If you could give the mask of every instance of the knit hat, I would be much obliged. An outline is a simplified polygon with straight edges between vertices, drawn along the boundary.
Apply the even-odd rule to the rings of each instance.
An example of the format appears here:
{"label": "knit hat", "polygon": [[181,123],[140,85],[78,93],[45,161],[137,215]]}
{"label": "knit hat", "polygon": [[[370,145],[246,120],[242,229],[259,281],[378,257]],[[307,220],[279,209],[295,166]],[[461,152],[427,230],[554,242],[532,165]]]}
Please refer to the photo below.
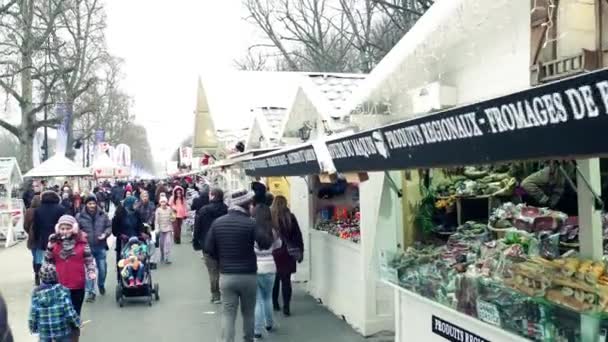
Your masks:
{"label": "knit hat", "polygon": [[253,191],[249,191],[242,189],[243,190],[238,190],[231,193],[230,197],[229,202],[231,206],[241,206],[241,207],[245,206],[249,204],[253,201],[255,195]]}
{"label": "knit hat", "polygon": [[41,266],[41,267],[39,271],[39,276],[42,283],[47,284],[54,284],[58,282],[58,277],[55,265],[50,263],[46,263]]}
{"label": "knit hat", "polygon": [[137,200],[136,197],[132,196],[128,196],[124,201],[123,204],[126,209],[132,210]]}
{"label": "knit hat", "polygon": [[69,215],[64,215],[59,218],[59,219],[55,227],[56,232],[59,233],[59,226],[64,225],[68,225],[72,226],[73,234],[77,234],[79,230],[78,224],[76,220],[73,216]]}
{"label": "knit hat", "polygon": [[91,195],[87,197],[84,202],[85,205],[89,203],[89,202],[93,202],[97,203],[97,199],[96,196],[92,195]]}

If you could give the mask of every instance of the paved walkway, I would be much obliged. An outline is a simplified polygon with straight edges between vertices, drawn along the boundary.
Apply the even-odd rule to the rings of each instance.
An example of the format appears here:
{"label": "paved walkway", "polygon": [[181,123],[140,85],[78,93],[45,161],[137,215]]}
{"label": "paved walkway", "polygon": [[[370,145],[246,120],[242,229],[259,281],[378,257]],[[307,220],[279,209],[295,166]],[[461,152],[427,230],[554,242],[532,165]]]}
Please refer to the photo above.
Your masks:
{"label": "paved walkway", "polygon": [[[185,342],[216,341],[219,331],[218,306],[209,303],[207,274],[199,253],[194,253],[188,243],[175,248],[173,265],[167,266],[161,265],[154,275],[160,286],[161,300],[149,308],[147,304],[129,303],[120,309],[114,299],[114,288],[116,283],[115,268],[111,268],[108,274],[107,295],[99,298],[95,304],[85,303],[83,310],[83,321],[90,321],[83,329],[81,341],[131,341],[136,340],[160,342]],[[344,322],[319,305],[301,289],[296,289],[292,305],[292,317],[286,318],[277,313],[278,330],[263,340],[271,342],[304,342],[321,341],[344,342],[361,342],[366,340],[356,333]],[[32,287],[31,256],[23,243],[6,250],[0,248],[0,290],[6,298],[9,309],[9,320],[17,342],[28,342],[37,340],[27,332],[27,318]],[[114,266],[114,253],[109,253],[108,263]],[[240,318],[236,327],[241,326]]]}

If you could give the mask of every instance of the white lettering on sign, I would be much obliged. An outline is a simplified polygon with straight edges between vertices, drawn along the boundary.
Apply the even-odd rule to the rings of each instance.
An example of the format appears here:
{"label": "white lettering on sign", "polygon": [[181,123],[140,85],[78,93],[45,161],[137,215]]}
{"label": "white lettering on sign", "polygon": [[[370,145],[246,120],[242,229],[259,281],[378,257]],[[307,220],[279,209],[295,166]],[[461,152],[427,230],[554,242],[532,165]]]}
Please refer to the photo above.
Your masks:
{"label": "white lettering on sign", "polygon": [[293,165],[305,163],[312,161],[316,161],[316,155],[312,147],[303,150],[274,155],[263,158],[249,160],[243,163],[244,170],[252,170]]}

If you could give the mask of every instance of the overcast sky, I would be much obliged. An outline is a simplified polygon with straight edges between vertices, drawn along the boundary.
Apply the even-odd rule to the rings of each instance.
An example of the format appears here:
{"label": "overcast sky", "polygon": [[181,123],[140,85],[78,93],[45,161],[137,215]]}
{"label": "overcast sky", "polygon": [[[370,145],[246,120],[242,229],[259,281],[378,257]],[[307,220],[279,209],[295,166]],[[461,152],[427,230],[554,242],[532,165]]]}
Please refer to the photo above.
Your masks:
{"label": "overcast sky", "polygon": [[[203,72],[209,77],[215,77],[232,68],[232,61],[245,53],[249,45],[255,38],[252,26],[241,19],[244,15],[240,0],[174,0],[170,1],[148,0],[106,0],[108,21],[107,38],[110,52],[125,59],[124,71],[127,77],[123,86],[135,99],[134,111],[138,122],[146,125],[155,158],[166,158],[183,139],[193,132],[193,113],[196,97],[196,84],[198,75]],[[219,125],[227,125],[228,120],[221,120]]]}

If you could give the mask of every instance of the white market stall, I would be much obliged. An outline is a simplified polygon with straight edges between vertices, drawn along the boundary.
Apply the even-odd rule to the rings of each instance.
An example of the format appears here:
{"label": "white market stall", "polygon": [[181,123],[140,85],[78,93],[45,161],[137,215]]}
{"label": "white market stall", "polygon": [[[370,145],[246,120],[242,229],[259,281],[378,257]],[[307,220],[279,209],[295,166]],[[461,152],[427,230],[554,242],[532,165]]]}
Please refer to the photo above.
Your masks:
{"label": "white market stall", "polygon": [[92,176],[91,171],[80,166],[71,160],[61,155],[55,155],[29,171],[24,176],[24,178],[43,178],[66,177],[81,177]]}
{"label": "white market stall", "polygon": [[[342,318],[365,337],[393,328],[392,291],[379,281],[376,268],[372,267],[377,261],[381,248],[394,248],[396,241],[394,229],[376,230],[377,226],[395,225],[400,216],[400,207],[394,198],[398,195],[391,188],[384,173],[373,173],[367,180],[367,175],[359,174],[346,175],[340,185],[328,183],[326,176],[316,177],[320,172],[318,157],[323,153],[316,146],[305,144],[262,155],[243,162],[244,169],[250,177],[289,177],[292,209],[300,224],[305,244],[305,261],[298,265],[298,272],[308,275],[307,288],[310,294],[337,316]],[[325,196],[334,190],[334,195]]]}
{"label": "white market stall", "polygon": [[24,207],[23,200],[18,198],[13,198],[14,189],[20,185],[23,179],[19,166],[15,158],[0,158],[0,240],[5,241],[5,247],[8,247],[16,243],[17,240],[24,237],[25,233],[23,228],[24,218]]}
{"label": "white market stall", "polygon": [[82,188],[80,182],[83,178],[90,177],[93,175],[90,169],[84,168],[62,155],[57,154],[29,171],[24,176],[24,178],[44,179],[55,178],[71,178],[76,179],[78,187],[75,186],[75,189]]}

